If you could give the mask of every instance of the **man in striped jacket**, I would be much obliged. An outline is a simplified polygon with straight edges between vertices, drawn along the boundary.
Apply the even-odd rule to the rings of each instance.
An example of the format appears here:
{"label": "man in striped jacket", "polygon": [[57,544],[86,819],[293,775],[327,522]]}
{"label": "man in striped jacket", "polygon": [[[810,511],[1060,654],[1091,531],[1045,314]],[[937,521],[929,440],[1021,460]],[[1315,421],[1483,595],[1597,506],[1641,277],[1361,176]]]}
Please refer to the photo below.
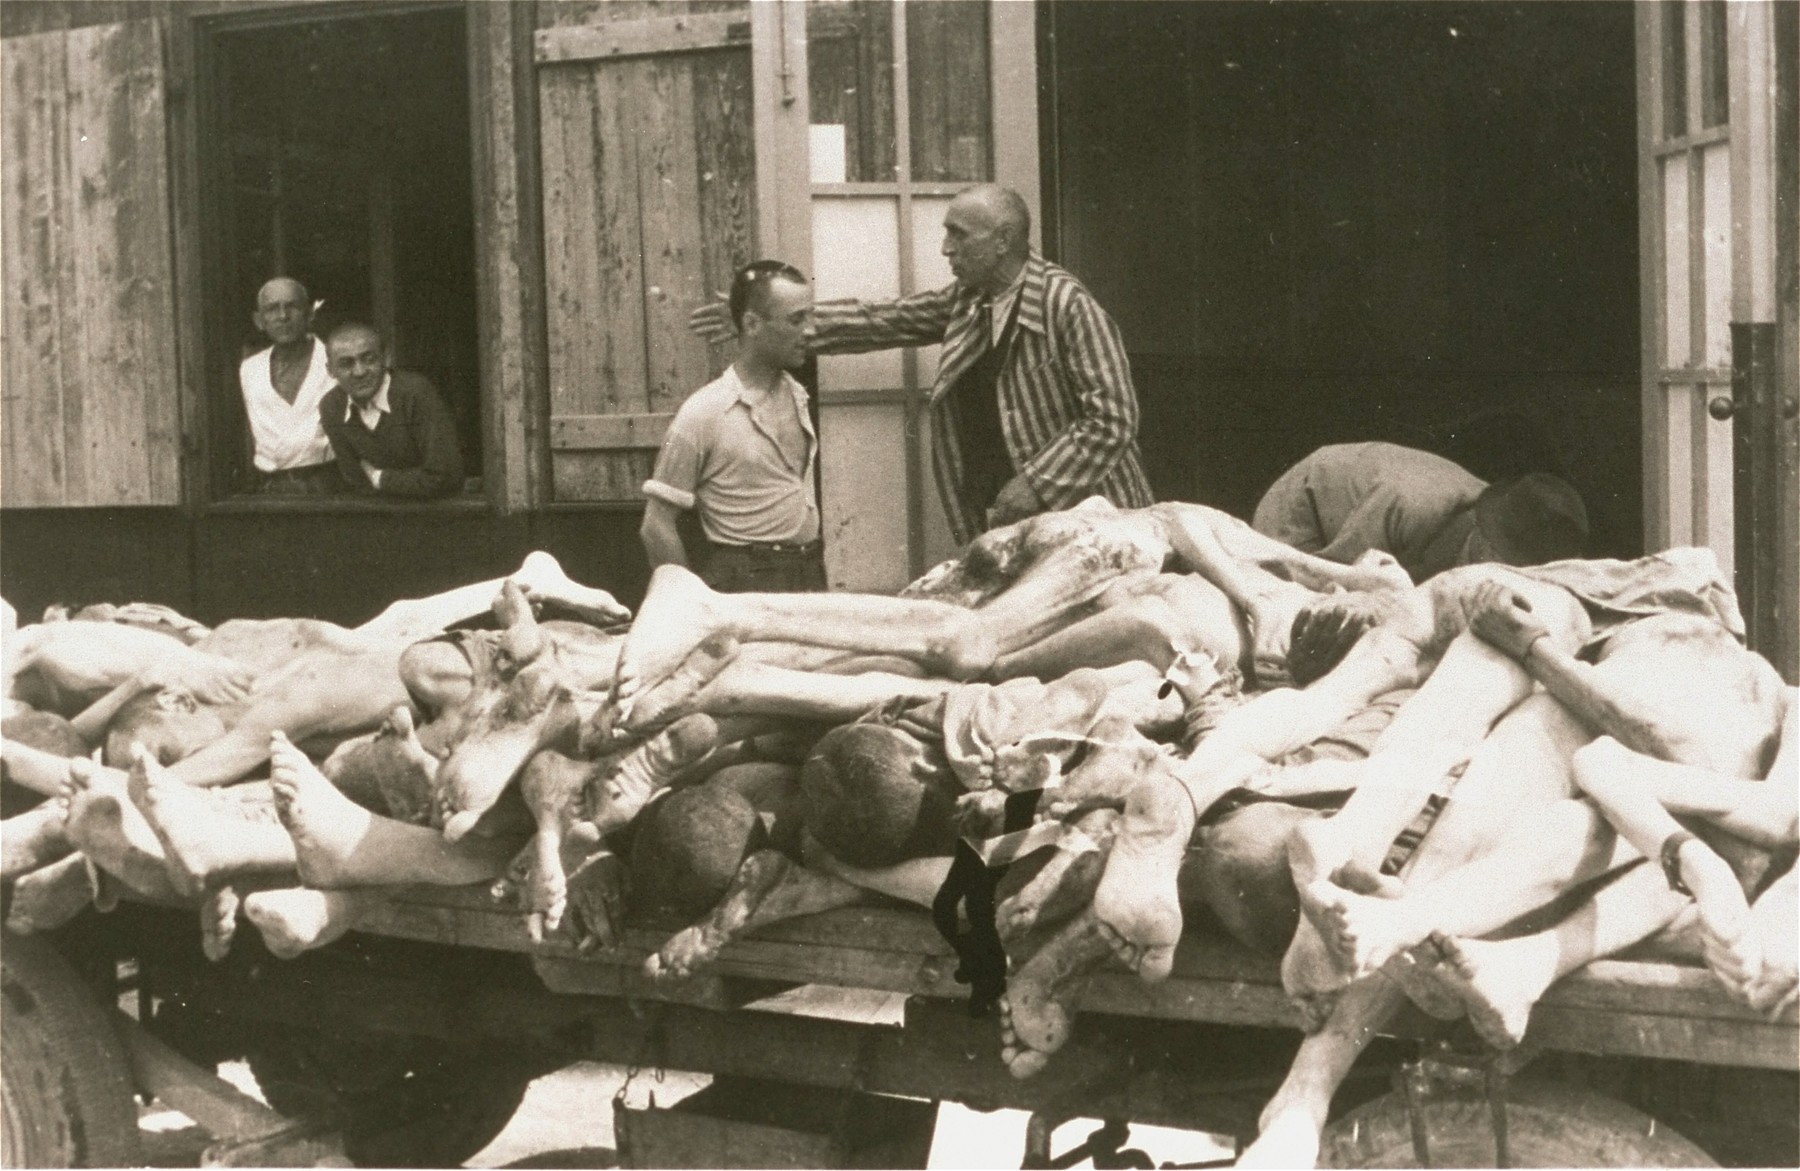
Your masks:
{"label": "man in striped jacket", "polygon": [[[887,302],[831,300],[815,305],[815,353],[845,353],[942,343],[939,371],[929,394],[934,471],[956,539],[964,543],[982,531],[1046,511],[1065,509],[1092,495],[1102,495],[1123,508],[1141,507],[1153,502],[1136,441],[1139,411],[1122,337],[1114,321],[1075,277],[1029,249],[1029,212],[1017,192],[987,183],[961,191],[945,214],[943,251],[957,280],[951,286]],[[693,326],[710,337],[718,331],[717,312],[697,311]]]}

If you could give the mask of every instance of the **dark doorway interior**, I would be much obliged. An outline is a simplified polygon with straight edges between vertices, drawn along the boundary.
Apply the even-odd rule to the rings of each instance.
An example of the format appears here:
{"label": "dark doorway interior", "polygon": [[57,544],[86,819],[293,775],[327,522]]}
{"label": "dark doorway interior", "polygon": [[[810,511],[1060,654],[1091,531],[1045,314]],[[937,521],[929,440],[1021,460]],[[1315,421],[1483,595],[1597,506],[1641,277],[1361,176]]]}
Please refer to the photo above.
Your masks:
{"label": "dark doorway interior", "polygon": [[1043,5],[1046,245],[1097,294],[1123,327],[1144,407],[1143,446],[1158,496],[1203,501],[1245,516],[1283,468],[1321,443],[1384,438],[1449,454],[1489,478],[1542,465],[1566,472],[1588,500],[1596,554],[1631,555],[1642,545],[1636,131],[1632,6],[1603,3],[1143,3],[1080,0]]}
{"label": "dark doorway interior", "polygon": [[322,303],[314,325],[321,335],[346,319],[371,320],[391,338],[395,366],[423,372],[438,386],[458,421],[466,468],[474,475],[481,467],[481,424],[465,20],[460,4],[393,15],[346,16],[215,31],[206,45],[212,91],[203,163],[217,220],[208,242],[214,247],[211,348],[222,383],[212,419],[215,495],[246,491],[250,459],[234,369],[240,357],[266,344],[249,321],[258,287],[272,275],[293,275]]}

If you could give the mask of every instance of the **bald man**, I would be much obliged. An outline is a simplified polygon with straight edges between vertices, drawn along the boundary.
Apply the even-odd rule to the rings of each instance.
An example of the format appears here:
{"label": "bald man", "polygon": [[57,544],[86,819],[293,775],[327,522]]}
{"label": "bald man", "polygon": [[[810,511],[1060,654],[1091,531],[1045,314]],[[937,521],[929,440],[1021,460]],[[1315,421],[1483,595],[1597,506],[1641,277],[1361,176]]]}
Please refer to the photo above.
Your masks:
{"label": "bald man", "polygon": [[239,382],[253,444],[253,463],[257,492],[284,495],[328,494],[338,489],[330,445],[319,421],[319,404],[332,385],[324,343],[311,332],[313,304],[305,287],[289,277],[275,277],[260,288],[252,321],[272,345],[245,358],[240,365]]}
{"label": "bald man", "polygon": [[[942,250],[956,279],[950,286],[888,302],[837,300],[816,304],[813,351],[828,354],[943,344],[938,373],[930,392],[932,448],[936,478],[955,537],[962,544],[983,531],[1046,511],[1063,510],[1097,494],[1126,509],[1147,506],[1152,500],[1137,444],[1139,409],[1122,337],[1115,323],[1079,281],[1029,248],[1030,213],[1016,191],[984,183],[959,192],[945,214]],[[730,336],[729,322],[716,306],[697,310],[691,322],[696,331],[716,341]]]}

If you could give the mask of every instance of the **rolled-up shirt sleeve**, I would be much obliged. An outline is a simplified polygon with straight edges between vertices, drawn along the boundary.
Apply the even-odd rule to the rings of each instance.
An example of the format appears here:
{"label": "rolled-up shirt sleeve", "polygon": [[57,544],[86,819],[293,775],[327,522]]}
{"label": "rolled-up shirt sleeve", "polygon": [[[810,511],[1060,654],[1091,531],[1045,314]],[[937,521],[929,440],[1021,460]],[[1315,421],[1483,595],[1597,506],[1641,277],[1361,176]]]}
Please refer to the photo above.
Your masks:
{"label": "rolled-up shirt sleeve", "polygon": [[651,478],[641,486],[645,495],[662,501],[684,511],[692,511],[697,505],[697,491],[704,469],[705,446],[690,412],[678,411],[665,436]]}

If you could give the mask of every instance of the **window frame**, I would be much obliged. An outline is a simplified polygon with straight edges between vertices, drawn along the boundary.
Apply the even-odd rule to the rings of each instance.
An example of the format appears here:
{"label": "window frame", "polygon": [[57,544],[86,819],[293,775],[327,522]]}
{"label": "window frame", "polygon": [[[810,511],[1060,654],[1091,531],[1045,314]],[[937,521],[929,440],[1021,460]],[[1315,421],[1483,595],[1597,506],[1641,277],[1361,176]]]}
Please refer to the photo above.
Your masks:
{"label": "window frame", "polygon": [[[184,512],[203,514],[457,511],[501,514],[531,503],[534,482],[521,440],[532,411],[521,406],[506,409],[505,394],[528,395],[528,387],[500,376],[497,339],[486,323],[504,308],[495,307],[498,251],[520,256],[518,220],[499,242],[489,237],[495,171],[528,163],[494,134],[490,97],[496,81],[493,57],[517,53],[515,21],[491,19],[490,6],[475,0],[304,0],[268,5],[224,1],[172,7],[163,16],[169,55],[169,140],[182,434],[182,496]],[[231,206],[229,154],[201,146],[217,140],[225,113],[220,38],[227,34],[315,23],[447,11],[460,12],[464,21],[462,66],[468,74],[476,297],[478,308],[477,355],[481,458],[466,474],[480,476],[480,492],[425,501],[344,496],[268,497],[228,490],[230,473],[220,465],[221,427],[230,426],[231,411],[220,400],[224,372],[232,366],[229,341],[247,307],[226,304],[229,240],[204,226],[219,223]],[[528,258],[516,265],[527,304],[532,290]],[[531,5],[498,5],[502,13]],[[517,310],[507,315],[517,333]],[[509,101],[506,116],[521,112]]]}

